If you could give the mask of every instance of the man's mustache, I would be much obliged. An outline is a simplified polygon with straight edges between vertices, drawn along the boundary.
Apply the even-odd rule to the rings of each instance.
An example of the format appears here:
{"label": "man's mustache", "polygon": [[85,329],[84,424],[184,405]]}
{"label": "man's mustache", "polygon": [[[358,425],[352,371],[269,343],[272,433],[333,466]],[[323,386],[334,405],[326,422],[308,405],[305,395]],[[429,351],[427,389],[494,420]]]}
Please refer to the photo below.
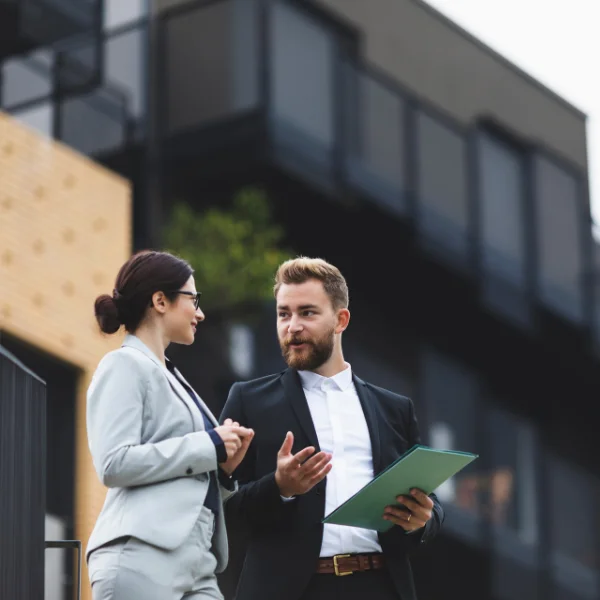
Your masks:
{"label": "man's mustache", "polygon": [[292,344],[301,344],[303,343],[308,344],[312,344],[311,340],[300,338],[289,338],[284,341],[284,345],[287,347],[291,345]]}

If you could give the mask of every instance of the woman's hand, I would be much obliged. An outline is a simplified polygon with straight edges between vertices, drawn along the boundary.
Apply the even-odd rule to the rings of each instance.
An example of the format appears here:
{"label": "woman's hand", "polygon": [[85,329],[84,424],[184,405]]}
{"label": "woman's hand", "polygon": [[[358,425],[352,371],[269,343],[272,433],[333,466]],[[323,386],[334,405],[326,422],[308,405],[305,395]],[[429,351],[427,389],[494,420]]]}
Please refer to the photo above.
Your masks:
{"label": "woman's hand", "polygon": [[215,430],[224,441],[227,453],[228,459],[225,463],[220,464],[221,469],[229,475],[232,474],[242,461],[254,436],[254,430],[243,427],[237,422],[232,421],[232,419],[226,419],[222,426],[215,428]]}

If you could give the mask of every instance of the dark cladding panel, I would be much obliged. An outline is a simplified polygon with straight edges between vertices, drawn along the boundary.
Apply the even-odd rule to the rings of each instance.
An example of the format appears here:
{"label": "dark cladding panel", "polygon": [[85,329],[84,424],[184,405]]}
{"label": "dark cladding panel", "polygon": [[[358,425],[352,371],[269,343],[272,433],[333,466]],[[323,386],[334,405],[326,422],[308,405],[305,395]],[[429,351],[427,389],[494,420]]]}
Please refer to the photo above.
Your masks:
{"label": "dark cladding panel", "polygon": [[21,364],[9,353],[0,346],[0,598],[12,598],[22,600],[38,600],[44,596],[45,458],[46,434],[45,420],[46,404],[46,384]]}

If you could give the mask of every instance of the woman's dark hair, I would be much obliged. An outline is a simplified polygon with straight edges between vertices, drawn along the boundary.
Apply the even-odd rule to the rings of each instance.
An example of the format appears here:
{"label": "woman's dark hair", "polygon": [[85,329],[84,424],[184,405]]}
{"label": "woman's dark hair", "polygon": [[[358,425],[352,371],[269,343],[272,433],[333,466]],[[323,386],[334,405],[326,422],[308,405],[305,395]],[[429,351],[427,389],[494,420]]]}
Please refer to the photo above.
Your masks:
{"label": "woman's dark hair", "polygon": [[108,334],[116,333],[122,324],[128,332],[134,332],[140,324],[155,292],[162,291],[170,301],[176,297],[176,293],[187,281],[194,271],[187,261],[168,253],[147,250],[136,253],[119,270],[112,296],[105,294],[98,296],[95,302],[95,315],[101,330]]}

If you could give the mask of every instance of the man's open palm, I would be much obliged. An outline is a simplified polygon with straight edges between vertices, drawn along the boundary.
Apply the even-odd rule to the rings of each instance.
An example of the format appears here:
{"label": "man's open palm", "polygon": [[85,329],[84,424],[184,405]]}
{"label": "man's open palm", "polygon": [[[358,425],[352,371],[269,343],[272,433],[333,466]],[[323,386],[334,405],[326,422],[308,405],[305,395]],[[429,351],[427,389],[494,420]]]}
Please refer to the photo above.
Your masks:
{"label": "man's open palm", "polygon": [[295,454],[291,454],[294,441],[293,433],[288,432],[278,453],[275,478],[282,496],[289,497],[304,494],[325,478],[332,468],[331,460],[333,455],[325,452],[319,452],[315,454],[315,448],[311,446],[304,449]]}

